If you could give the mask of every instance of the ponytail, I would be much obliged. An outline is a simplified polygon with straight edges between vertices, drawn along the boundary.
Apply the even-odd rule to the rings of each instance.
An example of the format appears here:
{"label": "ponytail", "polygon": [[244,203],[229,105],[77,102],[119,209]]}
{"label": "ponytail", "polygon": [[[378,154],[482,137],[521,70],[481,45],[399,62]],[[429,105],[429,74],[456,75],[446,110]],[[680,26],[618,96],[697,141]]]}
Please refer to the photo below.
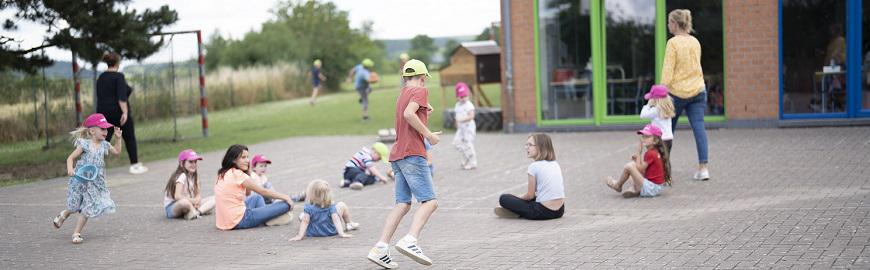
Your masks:
{"label": "ponytail", "polygon": [[78,127],[78,128],[70,132],[69,133],[71,137],[70,140],[74,141],[78,139],[85,139],[89,138],[89,133],[88,135],[89,128],[83,127]]}

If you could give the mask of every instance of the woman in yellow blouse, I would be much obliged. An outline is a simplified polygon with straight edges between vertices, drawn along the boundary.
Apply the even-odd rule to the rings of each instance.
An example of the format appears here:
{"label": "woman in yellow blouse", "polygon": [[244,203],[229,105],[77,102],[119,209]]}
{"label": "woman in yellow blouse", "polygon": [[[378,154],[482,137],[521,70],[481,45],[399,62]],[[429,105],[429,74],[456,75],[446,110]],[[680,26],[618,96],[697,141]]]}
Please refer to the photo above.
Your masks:
{"label": "woman in yellow blouse", "polygon": [[708,158],[707,136],[704,125],[704,116],[707,105],[707,96],[701,63],[701,47],[699,41],[691,35],[693,31],[691,13],[688,9],[678,9],[670,12],[668,16],[668,28],[670,33],[674,35],[667,43],[660,84],[666,85],[674,102],[676,116],[672,118],[672,127],[676,130],[677,122],[684,109],[687,113],[695,138],[699,165],[693,179],[700,180],[708,180],[710,176],[707,168]]}

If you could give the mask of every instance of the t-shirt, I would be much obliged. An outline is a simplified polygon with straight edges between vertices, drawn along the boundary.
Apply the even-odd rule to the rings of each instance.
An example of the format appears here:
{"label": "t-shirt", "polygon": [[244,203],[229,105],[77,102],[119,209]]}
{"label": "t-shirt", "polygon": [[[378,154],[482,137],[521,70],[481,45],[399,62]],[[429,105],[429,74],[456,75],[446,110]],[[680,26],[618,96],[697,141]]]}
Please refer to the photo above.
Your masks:
{"label": "t-shirt", "polygon": [[701,47],[699,42],[695,37],[688,35],[680,35],[672,38],[667,41],[666,49],[662,67],[660,84],[666,85],[672,95],[685,99],[697,96],[705,85],[701,63]]}
{"label": "t-shirt", "polygon": [[409,156],[417,156],[426,157],[426,152],[424,144],[424,136],[411,126],[407,120],[403,116],[404,111],[410,102],[415,102],[420,106],[415,114],[420,118],[424,126],[428,124],[428,116],[427,112],[428,100],[428,90],[424,87],[404,87],[401,91],[396,103],[396,118],[395,122],[396,136],[396,141],[392,147],[390,154],[389,161],[394,161],[403,159]]}
{"label": "t-shirt", "polygon": [[312,79],[312,85],[316,87],[317,86],[319,86],[321,82],[320,79],[320,72],[321,72],[320,68],[314,67],[313,67],[311,71]]}
{"label": "t-shirt", "polygon": [[[468,113],[475,109],[474,105],[469,101],[465,102],[456,102],[454,109],[455,115],[455,119],[462,118],[466,117]],[[473,118],[467,122],[461,122],[457,124],[457,129],[464,130],[476,130],[476,124]]]}
{"label": "t-shirt", "polygon": [[97,80],[96,86],[97,92],[97,112],[121,112],[119,101],[127,102],[129,97],[132,93],[132,88],[127,83],[123,74],[119,72],[107,71],[100,74]]}
{"label": "t-shirt", "polygon": [[355,89],[362,90],[362,89],[366,89],[370,86],[368,80],[370,76],[370,72],[366,69],[360,64],[355,67],[355,72],[354,83]]}
{"label": "t-shirt", "polygon": [[351,158],[351,159],[346,162],[345,167],[358,168],[361,170],[365,171],[369,168],[375,165],[375,162],[373,161],[371,149],[364,147],[360,151],[356,152]]}
{"label": "t-shirt", "polygon": [[215,200],[215,219],[217,228],[223,230],[231,230],[236,227],[243,218],[246,208],[244,201],[246,197],[246,189],[242,184],[245,180],[250,180],[249,176],[239,169],[231,169],[224,174],[223,178],[219,178],[214,186]]}
{"label": "t-shirt", "polygon": [[644,162],[648,165],[644,173],[644,177],[650,181],[656,184],[660,185],[664,183],[664,165],[660,157],[659,152],[654,148],[652,148],[644,154]]}
{"label": "t-shirt", "polygon": [[542,202],[565,198],[562,172],[559,164],[555,161],[539,160],[541,161],[536,161],[529,165],[527,173],[535,178],[536,182],[536,191],[535,189],[536,202]]}
{"label": "t-shirt", "polygon": [[[195,185],[194,187],[193,182],[188,179],[185,173],[181,173],[177,178],[175,182],[177,186],[177,182],[182,184],[181,191],[181,198],[193,198]],[[176,200],[171,196],[165,194],[164,201],[164,208]],[[178,188],[176,185],[176,192],[178,192]]]}
{"label": "t-shirt", "polygon": [[309,215],[309,224],[305,234],[306,237],[317,237],[334,236],[338,234],[337,230],[332,221],[331,215],[338,213],[334,204],[326,208],[322,208],[318,206],[306,202],[303,212]]}
{"label": "t-shirt", "polygon": [[672,125],[671,118],[661,118],[659,113],[656,107],[648,105],[644,105],[640,114],[640,117],[646,119],[651,119],[651,123],[657,127],[662,131],[661,140],[672,140],[673,138]]}

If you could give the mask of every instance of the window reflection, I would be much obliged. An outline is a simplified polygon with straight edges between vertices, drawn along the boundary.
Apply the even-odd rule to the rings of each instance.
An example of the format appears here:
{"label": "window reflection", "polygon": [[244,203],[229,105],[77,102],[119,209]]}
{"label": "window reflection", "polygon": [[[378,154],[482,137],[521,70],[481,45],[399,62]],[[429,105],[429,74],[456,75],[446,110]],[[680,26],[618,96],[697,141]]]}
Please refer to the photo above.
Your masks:
{"label": "window reflection", "polygon": [[540,0],[539,5],[539,40],[541,75],[541,107],[543,119],[592,118],[592,76],[590,26],[590,0]]}
{"label": "window reflection", "polygon": [[651,87],[655,79],[655,27],[656,5],[655,0],[614,0],[605,2],[606,47],[607,97],[607,115],[637,115],[645,102],[643,98],[644,93]]}

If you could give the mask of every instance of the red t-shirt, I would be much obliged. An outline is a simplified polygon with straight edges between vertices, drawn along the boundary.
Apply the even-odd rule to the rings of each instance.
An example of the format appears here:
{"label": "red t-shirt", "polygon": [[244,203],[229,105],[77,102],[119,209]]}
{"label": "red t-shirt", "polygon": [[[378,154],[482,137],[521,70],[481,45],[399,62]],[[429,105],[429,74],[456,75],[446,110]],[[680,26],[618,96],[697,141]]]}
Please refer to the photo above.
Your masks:
{"label": "red t-shirt", "polygon": [[664,165],[658,151],[654,148],[650,148],[644,155],[644,162],[648,165],[644,174],[645,178],[654,183],[660,185],[665,183],[664,176]]}
{"label": "red t-shirt", "polygon": [[395,122],[396,136],[396,141],[390,152],[389,160],[394,161],[403,159],[409,156],[418,156],[425,157],[426,153],[424,143],[424,136],[415,130],[403,116],[404,111],[410,102],[415,102],[420,106],[416,113],[424,125],[428,125],[428,116],[427,112],[428,100],[428,90],[423,87],[404,87],[401,91],[396,103],[396,118]]}

